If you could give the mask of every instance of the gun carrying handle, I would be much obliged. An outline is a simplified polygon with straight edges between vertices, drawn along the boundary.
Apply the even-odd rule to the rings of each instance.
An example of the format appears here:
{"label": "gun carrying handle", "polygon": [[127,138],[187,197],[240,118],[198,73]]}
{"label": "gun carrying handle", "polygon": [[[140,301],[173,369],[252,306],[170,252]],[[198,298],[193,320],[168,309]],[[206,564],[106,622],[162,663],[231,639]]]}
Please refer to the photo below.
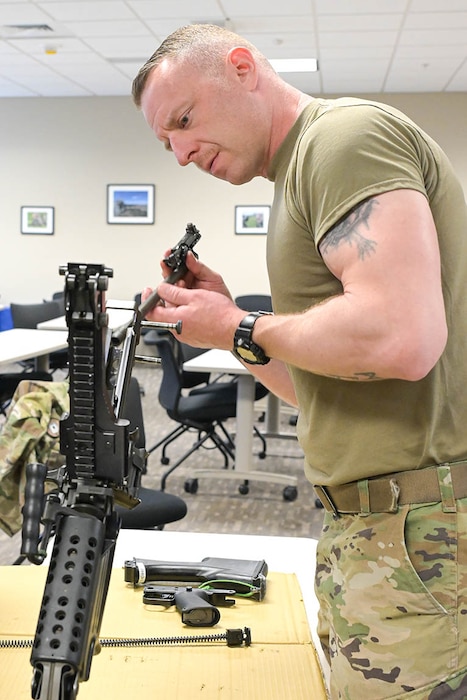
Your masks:
{"label": "gun carrying handle", "polygon": [[42,563],[44,557],[38,553],[38,547],[40,532],[40,525],[43,508],[44,490],[45,479],[47,474],[47,469],[46,465],[38,463],[27,464],[26,470],[25,501],[22,511],[23,518],[22,531],[22,541],[21,554],[25,556],[33,563]]}

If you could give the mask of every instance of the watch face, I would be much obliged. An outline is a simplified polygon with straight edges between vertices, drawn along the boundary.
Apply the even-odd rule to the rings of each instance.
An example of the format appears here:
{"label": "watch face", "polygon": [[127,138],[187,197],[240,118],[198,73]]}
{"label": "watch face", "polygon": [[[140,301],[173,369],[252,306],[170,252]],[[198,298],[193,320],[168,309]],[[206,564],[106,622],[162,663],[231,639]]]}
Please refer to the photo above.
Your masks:
{"label": "watch face", "polygon": [[256,364],[258,361],[258,357],[249,349],[241,345],[237,345],[236,350],[237,354],[245,361],[249,363]]}

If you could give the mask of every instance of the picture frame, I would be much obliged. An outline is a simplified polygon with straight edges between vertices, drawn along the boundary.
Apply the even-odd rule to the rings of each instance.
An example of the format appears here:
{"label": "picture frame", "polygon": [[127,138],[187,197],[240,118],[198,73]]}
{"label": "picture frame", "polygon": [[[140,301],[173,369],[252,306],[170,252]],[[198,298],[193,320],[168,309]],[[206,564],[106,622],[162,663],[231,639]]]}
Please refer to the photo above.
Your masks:
{"label": "picture frame", "polygon": [[239,205],[235,207],[235,234],[240,235],[250,235],[267,234],[271,207],[268,205]]}
{"label": "picture frame", "polygon": [[21,234],[47,235],[54,235],[54,206],[21,206]]}
{"label": "picture frame", "polygon": [[152,184],[109,184],[107,187],[107,223],[112,224],[154,224],[155,216],[155,186]]}

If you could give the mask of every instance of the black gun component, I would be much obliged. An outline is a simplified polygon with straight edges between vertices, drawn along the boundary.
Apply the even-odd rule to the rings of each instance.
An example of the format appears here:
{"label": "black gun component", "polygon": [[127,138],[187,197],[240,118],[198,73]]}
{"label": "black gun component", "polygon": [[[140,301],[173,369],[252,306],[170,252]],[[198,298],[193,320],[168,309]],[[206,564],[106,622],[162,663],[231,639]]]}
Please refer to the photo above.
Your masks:
{"label": "black gun component", "polygon": [[[136,338],[140,335],[141,312],[136,308],[133,323],[126,331],[125,347],[118,363],[114,353],[117,343],[108,326],[105,295],[113,270],[102,265],[70,263],[59,270],[65,277],[65,305],[68,334],[69,386],[70,410],[60,423],[60,448],[66,463],[52,474],[47,474],[43,465],[33,465],[28,469],[23,512],[23,537],[22,554],[35,564],[44,560],[50,535],[56,534],[31,656],[33,669],[32,696],[33,700],[75,700],[80,682],[88,679],[93,655],[99,648],[99,635],[120,521],[114,505],[130,508],[137,506],[140,480],[147,458],[146,450],[135,446],[137,433],[129,431],[129,422],[121,417],[135,356]],[[54,483],[55,487],[44,499],[44,478]],[[194,236],[191,230],[185,237],[190,245]],[[179,262],[178,279],[183,275],[183,262]],[[38,537],[41,521],[43,525],[42,537]],[[180,258],[187,250],[183,243]]]}
{"label": "black gun component", "polygon": [[[194,253],[193,249],[200,238],[200,234],[197,228],[192,224],[187,224],[185,236],[178,243],[164,260],[165,263],[172,271],[164,281],[168,283],[173,284],[183,278],[187,270],[185,262],[189,251]],[[145,302],[141,304],[139,311],[143,319],[159,302],[160,298],[156,290],[148,298]]]}
{"label": "black gun component", "polygon": [[126,561],[124,567],[124,580],[136,586],[155,581],[166,582],[204,583],[209,582],[210,587],[216,589],[227,585],[239,595],[247,596],[260,602],[266,595],[266,579],[268,568],[265,560],[245,560],[207,557],[200,562],[173,562],[136,559]]}
{"label": "black gun component", "polygon": [[[243,629],[226,629],[225,633],[168,637],[117,638],[102,638],[98,641],[101,647],[110,647],[114,648],[131,647],[149,647],[167,645],[202,643],[210,644],[219,641],[226,641],[228,647],[247,646],[251,646],[251,632],[250,628],[246,627]],[[24,649],[33,647],[33,639],[0,639],[0,649]]]}
{"label": "black gun component", "polygon": [[181,614],[182,622],[188,626],[198,627],[213,626],[220,620],[220,613],[217,607],[230,607],[235,605],[235,599],[225,597],[235,595],[235,591],[231,589],[204,590],[199,588],[187,587],[172,587],[148,585],[144,588],[143,597],[143,604],[158,605],[165,607],[170,607],[174,605]]}
{"label": "black gun component", "polygon": [[[137,493],[144,458],[134,446],[128,421],[116,418],[113,411],[107,381],[106,361],[109,344],[108,318],[105,309],[105,291],[113,271],[101,265],[70,264],[59,271],[65,275],[65,299],[69,349],[70,412],[60,423],[60,448],[67,461],[56,479],[57,488],[46,502],[43,519],[49,536],[53,526],[55,538],[31,659],[33,667],[32,697],[38,700],[66,700],[76,698],[80,681],[88,680],[93,653],[96,649],[109,581],[115,545],[120,523],[113,506],[115,501],[130,507],[138,504]],[[47,542],[34,553],[30,536],[32,518],[37,517],[37,504],[40,497],[40,470],[33,470],[26,495],[35,494],[29,504],[26,497],[23,526],[26,554],[35,563],[43,559]]]}
{"label": "black gun component", "polygon": [[[118,373],[113,395],[114,409],[117,415],[121,415],[121,408],[125,399],[131,375],[131,371],[136,349],[140,339],[141,329],[144,317],[160,302],[159,294],[155,291],[136,309],[132,323],[128,326],[124,326],[114,331],[112,336],[113,354],[119,356],[111,360],[110,364],[119,364],[122,369]],[[187,225],[185,235],[172,250],[164,260],[172,272],[164,281],[168,283],[173,284],[182,279],[187,270],[185,262],[188,252],[192,251],[201,236],[197,228],[191,223]],[[117,353],[114,348],[123,342],[122,349]],[[182,331],[179,324],[175,330],[178,334]]]}

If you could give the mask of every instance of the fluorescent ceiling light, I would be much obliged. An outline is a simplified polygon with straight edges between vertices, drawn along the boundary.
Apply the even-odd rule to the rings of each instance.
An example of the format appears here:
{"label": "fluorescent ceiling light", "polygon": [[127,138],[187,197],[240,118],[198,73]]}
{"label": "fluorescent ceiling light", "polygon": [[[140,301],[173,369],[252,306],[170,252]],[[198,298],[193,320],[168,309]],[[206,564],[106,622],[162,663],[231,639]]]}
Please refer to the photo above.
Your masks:
{"label": "fluorescent ceiling light", "polygon": [[274,69],[279,73],[306,72],[318,72],[318,60],[313,58],[303,59],[298,58],[296,59],[268,59]]}

